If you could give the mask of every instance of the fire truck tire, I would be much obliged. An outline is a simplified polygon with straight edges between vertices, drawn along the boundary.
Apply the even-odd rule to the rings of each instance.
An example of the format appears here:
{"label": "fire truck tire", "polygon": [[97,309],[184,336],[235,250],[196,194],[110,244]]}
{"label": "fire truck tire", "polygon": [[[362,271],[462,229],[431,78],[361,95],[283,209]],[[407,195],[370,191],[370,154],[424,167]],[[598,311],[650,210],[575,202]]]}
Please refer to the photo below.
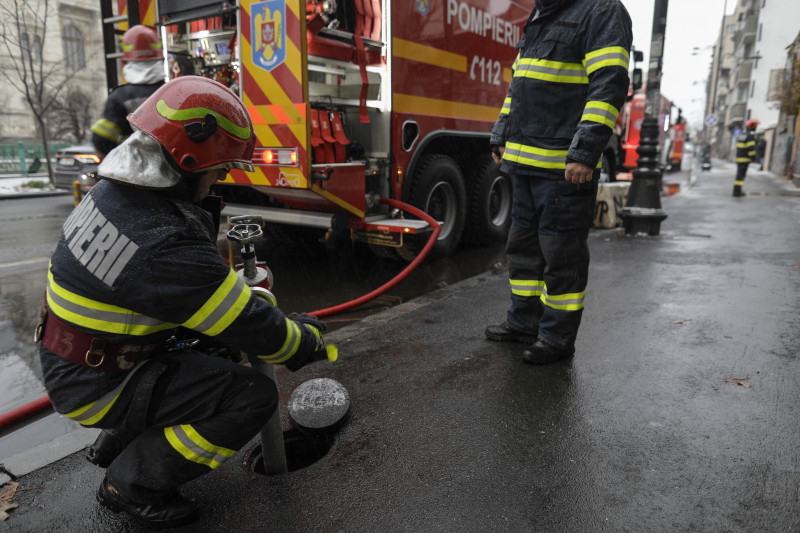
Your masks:
{"label": "fire truck tire", "polygon": [[469,215],[464,235],[464,240],[472,244],[483,246],[506,241],[511,224],[512,188],[511,178],[499,172],[499,168],[488,155],[479,166],[470,186],[470,194]]}
{"label": "fire truck tire", "polygon": [[[423,159],[414,175],[409,194],[409,203],[427,213],[442,225],[438,239],[428,257],[433,260],[450,256],[458,247],[464,228],[466,216],[466,195],[463,175],[456,161],[447,155],[439,154],[431,154]],[[402,258],[408,260],[413,259],[425,244],[425,235],[412,239],[408,239],[397,251]]]}

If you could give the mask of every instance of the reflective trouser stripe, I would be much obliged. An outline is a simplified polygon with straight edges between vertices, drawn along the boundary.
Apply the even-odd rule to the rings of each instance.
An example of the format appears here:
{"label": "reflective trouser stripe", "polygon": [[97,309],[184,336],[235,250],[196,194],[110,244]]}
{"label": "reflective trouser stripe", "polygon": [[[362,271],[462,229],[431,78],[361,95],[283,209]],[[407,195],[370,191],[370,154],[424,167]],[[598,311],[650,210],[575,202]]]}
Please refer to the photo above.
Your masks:
{"label": "reflective trouser stripe", "polygon": [[538,297],[542,294],[544,286],[544,280],[518,280],[510,279],[511,288],[512,294],[524,297]]}
{"label": "reflective trouser stripe", "polygon": [[549,294],[548,295],[546,285],[540,299],[543,304],[553,309],[568,311],[577,311],[584,308],[585,291],[577,293],[571,293],[556,295]]}
{"label": "reflective trouser stripe", "polygon": [[744,180],[737,180],[734,182],[734,186],[738,186],[739,187],[743,186],[744,182]]}
{"label": "reflective trouser stripe", "polygon": [[127,375],[125,379],[114,389],[107,393],[97,400],[64,415],[84,426],[92,426],[101,420],[115,403],[124,388],[133,376],[143,365],[147,361],[142,361],[135,366]]}
{"label": "reflective trouser stripe", "polygon": [[164,433],[167,440],[172,447],[185,458],[190,461],[207,466],[212,469],[219,467],[222,463],[235,454],[235,450],[213,445],[204,438],[189,424],[168,427],[164,428]]}

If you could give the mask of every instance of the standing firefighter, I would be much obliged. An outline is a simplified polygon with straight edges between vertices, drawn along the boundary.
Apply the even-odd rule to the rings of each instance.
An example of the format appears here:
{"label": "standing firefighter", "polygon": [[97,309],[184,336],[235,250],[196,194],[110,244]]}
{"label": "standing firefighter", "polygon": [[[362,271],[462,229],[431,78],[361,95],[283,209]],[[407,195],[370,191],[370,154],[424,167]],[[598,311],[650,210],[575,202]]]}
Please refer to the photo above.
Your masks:
{"label": "standing firefighter", "polygon": [[126,117],[162,85],[165,79],[164,56],[161,42],[156,32],[151,28],[141,25],[136,25],[124,33],[122,40],[123,60],[123,74],[126,84],[115,88],[110,94],[106,102],[102,117],[91,126],[93,144],[98,153],[103,157],[133,133]]}
{"label": "standing firefighter", "polygon": [[734,182],[733,193],[733,197],[742,197],[747,195],[742,189],[750,163],[756,161],[756,148],[755,131],[759,125],[759,121],[751,118],[746,123],[746,131],[737,138],[736,147],[736,156],[735,161],[737,165],[737,174]]}
{"label": "standing firefighter", "polygon": [[224,347],[256,355],[268,363],[282,363],[293,371],[310,362],[327,358],[321,334],[325,323],[307,315],[284,315],[280,310],[258,298],[219,255],[216,245],[221,201],[207,195],[210,186],[234,168],[251,171],[255,134],[244,104],[223,85],[202,77],[186,76],[165,84],[128,117],[136,131],[102,161],[98,171],[102,179],[67,219],[49,268],[43,323],[37,329],[41,342],[40,355],[46,388],[56,410],[84,426],[105,429],[89,452],[91,461],[108,469],[96,497],[105,507],[126,512],[151,527],[168,527],[187,523],[198,515],[193,503],[180,497],[176,487],[218,467],[253,437],[276,409],[278,398],[275,382],[254,370],[219,356]]}
{"label": "standing firefighter", "polygon": [[492,128],[490,141],[495,159],[514,178],[512,224],[506,247],[511,289],[511,303],[505,323],[487,328],[485,334],[491,340],[533,343],[522,355],[524,360],[533,364],[547,364],[572,356],[583,309],[589,262],[588,233],[593,224],[601,154],[611,134],[629,87],[628,67],[632,36],[630,17],[619,0],[539,0],[524,29],[509,91],[497,122]]}

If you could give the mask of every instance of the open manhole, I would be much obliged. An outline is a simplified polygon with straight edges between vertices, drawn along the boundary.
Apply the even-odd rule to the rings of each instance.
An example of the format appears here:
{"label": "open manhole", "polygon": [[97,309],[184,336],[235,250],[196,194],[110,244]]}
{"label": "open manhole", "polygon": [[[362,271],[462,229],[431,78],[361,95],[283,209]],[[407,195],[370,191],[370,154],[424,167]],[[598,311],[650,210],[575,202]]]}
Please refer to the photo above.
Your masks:
{"label": "open manhole", "polygon": [[[322,459],[332,447],[335,437],[331,434],[325,433],[307,434],[292,428],[283,432],[288,472],[292,472],[304,469]],[[264,460],[260,442],[245,454],[244,465],[247,470],[260,475],[265,475]]]}
{"label": "open manhole", "polygon": [[[340,383],[328,378],[318,378],[304,382],[294,390],[289,399],[287,407],[289,418],[293,427],[282,432],[288,472],[300,470],[314,464],[325,456],[333,445],[336,431],[340,428],[348,417],[350,406],[349,392]],[[245,455],[244,465],[246,469],[257,474],[266,475],[262,447],[259,443]]]}

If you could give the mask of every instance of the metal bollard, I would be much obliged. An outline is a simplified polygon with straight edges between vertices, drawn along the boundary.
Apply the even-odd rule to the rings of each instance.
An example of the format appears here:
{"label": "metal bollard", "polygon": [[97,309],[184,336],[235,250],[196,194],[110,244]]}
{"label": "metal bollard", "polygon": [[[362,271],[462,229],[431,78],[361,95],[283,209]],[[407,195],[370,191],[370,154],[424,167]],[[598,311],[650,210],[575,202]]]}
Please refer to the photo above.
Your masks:
{"label": "metal bollard", "polygon": [[82,192],[80,184],[80,182],[76,180],[77,181],[73,181],[73,185],[74,205],[76,206],[81,202],[82,198]]}

